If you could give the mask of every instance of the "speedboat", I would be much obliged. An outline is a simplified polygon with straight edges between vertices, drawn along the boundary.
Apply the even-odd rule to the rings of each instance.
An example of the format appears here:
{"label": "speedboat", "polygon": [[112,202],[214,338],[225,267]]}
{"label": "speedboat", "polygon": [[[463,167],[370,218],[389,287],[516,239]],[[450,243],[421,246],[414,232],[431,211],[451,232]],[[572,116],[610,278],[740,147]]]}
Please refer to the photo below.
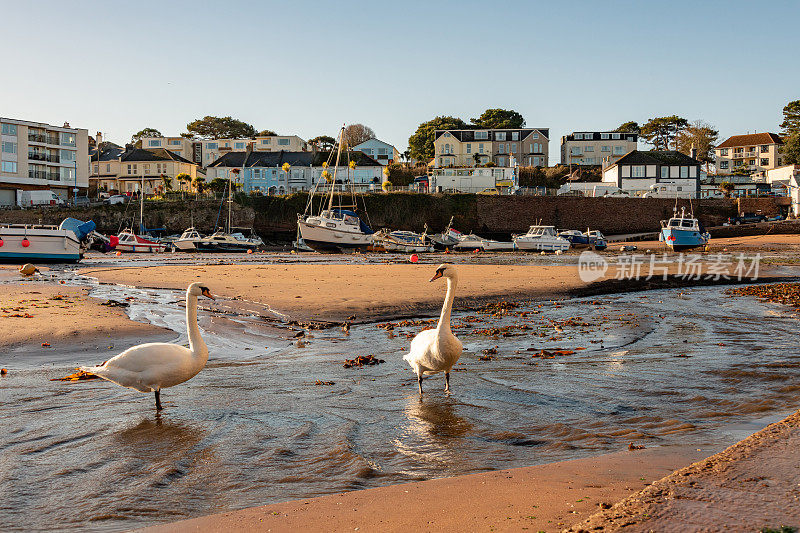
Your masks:
{"label": "speedboat", "polygon": [[662,228],[659,234],[659,240],[665,243],[667,247],[674,251],[680,251],[707,246],[710,240],[710,234],[706,232],[699,220],[693,216],[693,212],[687,215],[685,212],[685,207],[682,207],[679,216],[675,208],[673,217],[666,221],[662,221]]}
{"label": "speedboat", "polygon": [[570,246],[570,242],[565,238],[558,236],[554,226],[547,226],[535,225],[530,227],[526,234],[514,236],[513,240],[518,250],[550,251],[567,251]]}
{"label": "speedboat", "polygon": [[95,224],[91,221],[76,225],[68,222],[73,219],[67,219],[60,226],[44,225],[9,224],[0,224],[0,262],[60,263],[65,262],[76,262],[80,261],[87,246],[87,241],[90,234],[94,233]]}
{"label": "speedboat", "polygon": [[197,243],[204,238],[194,227],[190,227],[183,232],[179,238],[174,241],[174,246],[179,250],[189,252],[197,251]]}
{"label": "speedboat", "polygon": [[471,251],[477,249],[484,251],[512,251],[516,248],[514,242],[503,242],[484,238],[470,233],[469,235],[463,236],[459,242],[453,246],[453,250],[464,251]]}
{"label": "speedboat", "polygon": [[435,248],[435,249],[444,250],[453,247],[461,241],[464,236],[460,231],[452,228],[453,218],[452,216],[449,223],[441,233],[428,236],[433,243]]}
{"label": "speedboat", "polygon": [[166,251],[167,245],[148,238],[135,234],[132,229],[126,228],[117,235],[118,241],[115,249],[122,252],[145,253],[160,253]]}
{"label": "speedboat", "polygon": [[245,253],[249,251],[255,251],[263,246],[263,241],[259,237],[251,238],[247,238],[241,233],[227,233],[223,231],[218,231],[207,237],[199,239],[195,244],[197,251],[204,252],[231,253]]}
{"label": "speedboat", "polygon": [[589,247],[590,243],[588,235],[583,233],[578,230],[566,230],[564,231],[558,232],[558,236],[564,238],[569,241],[572,248],[578,249],[585,248]]}

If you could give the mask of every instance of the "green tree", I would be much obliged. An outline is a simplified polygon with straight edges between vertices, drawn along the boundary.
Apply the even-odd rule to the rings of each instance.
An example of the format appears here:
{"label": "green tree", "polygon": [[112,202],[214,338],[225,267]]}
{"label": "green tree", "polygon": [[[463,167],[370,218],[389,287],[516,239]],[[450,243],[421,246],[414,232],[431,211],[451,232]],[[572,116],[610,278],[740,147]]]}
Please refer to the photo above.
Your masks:
{"label": "green tree", "polygon": [[205,178],[198,176],[193,180],[193,184],[195,188],[196,192],[196,196],[203,193],[206,189]]}
{"label": "green tree", "polygon": [[718,188],[723,192],[726,198],[731,198],[731,193],[735,190],[735,186],[732,182],[724,181],[719,184]]}
{"label": "green tree", "polygon": [[162,175],[161,177],[164,189],[164,190],[168,192],[173,190],[172,178],[170,176]]}
{"label": "green tree", "polygon": [[477,128],[490,128],[494,129],[505,128],[520,128],[524,127],[526,122],[523,116],[519,113],[513,110],[497,109],[487,109],[477,118],[470,119],[470,122]]}
{"label": "green tree", "polygon": [[278,134],[277,133],[271,130],[262,130],[255,135],[258,136],[275,136]]}
{"label": "green tree", "polygon": [[792,133],[784,139],[783,154],[783,165],[800,164],[800,130]]}
{"label": "green tree", "polygon": [[711,125],[702,121],[698,120],[689,125],[678,133],[676,139],[677,150],[690,156],[692,148],[697,149],[697,160],[704,163],[708,164],[714,161],[714,148],[720,132]]}
{"label": "green tree", "polygon": [[187,127],[188,132],[197,138],[206,139],[233,138],[251,138],[256,135],[256,131],[253,126],[230,116],[224,117],[207,116],[189,123]]}
{"label": "green tree", "polygon": [[218,196],[223,194],[226,192],[228,184],[228,180],[219,177],[215,177],[208,185],[208,188]]}
{"label": "green tree", "polygon": [[325,135],[321,135],[314,138],[308,142],[313,146],[319,151],[331,151],[335,148],[336,141],[333,137]]}
{"label": "green tree", "polygon": [[426,162],[434,157],[434,143],[436,130],[455,129],[463,129],[468,128],[467,124],[459,118],[448,116],[440,116],[420,124],[414,134],[408,140],[410,156],[422,162]]}
{"label": "green tree", "polygon": [[626,133],[633,133],[640,134],[640,127],[638,123],[634,121],[629,121],[622,124],[613,131],[617,132]]}
{"label": "green tree", "polygon": [[784,135],[788,135],[793,133],[800,132],[800,100],[795,100],[788,103],[783,109],[783,113],[784,119],[780,126],[783,130]]}
{"label": "green tree", "polygon": [[187,189],[188,189],[190,185],[192,180],[190,175],[187,173],[179,173],[175,178],[179,183],[179,187],[182,192],[183,188],[182,186],[184,182],[187,184]]}
{"label": "green tree", "polygon": [[676,115],[652,118],[641,127],[640,133],[643,138],[657,150],[668,150],[670,145],[674,142],[678,133],[688,126],[688,121]]}
{"label": "green tree", "polygon": [[144,137],[161,137],[162,135],[160,131],[155,128],[147,127],[132,135],[131,139],[131,143],[135,144],[139,141]]}

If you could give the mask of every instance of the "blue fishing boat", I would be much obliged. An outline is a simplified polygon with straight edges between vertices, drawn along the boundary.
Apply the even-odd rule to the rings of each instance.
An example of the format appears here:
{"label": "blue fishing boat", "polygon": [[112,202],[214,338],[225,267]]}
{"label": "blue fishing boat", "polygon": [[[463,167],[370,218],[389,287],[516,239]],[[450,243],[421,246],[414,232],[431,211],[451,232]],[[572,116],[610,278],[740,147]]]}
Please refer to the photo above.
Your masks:
{"label": "blue fishing boat", "polygon": [[706,232],[699,220],[693,216],[693,212],[687,215],[684,208],[682,208],[679,216],[676,209],[673,217],[666,221],[662,221],[662,228],[659,236],[659,240],[665,243],[667,247],[674,251],[682,251],[707,246],[710,239],[710,234]]}
{"label": "blue fishing boat", "polygon": [[588,239],[590,248],[597,250],[604,250],[608,248],[608,243],[604,236],[600,231],[596,230],[587,230],[588,231],[584,234]]}
{"label": "blue fishing boat", "polygon": [[590,243],[589,239],[587,235],[578,230],[566,230],[560,231],[557,235],[569,241],[572,248],[577,249],[585,248],[589,247]]}

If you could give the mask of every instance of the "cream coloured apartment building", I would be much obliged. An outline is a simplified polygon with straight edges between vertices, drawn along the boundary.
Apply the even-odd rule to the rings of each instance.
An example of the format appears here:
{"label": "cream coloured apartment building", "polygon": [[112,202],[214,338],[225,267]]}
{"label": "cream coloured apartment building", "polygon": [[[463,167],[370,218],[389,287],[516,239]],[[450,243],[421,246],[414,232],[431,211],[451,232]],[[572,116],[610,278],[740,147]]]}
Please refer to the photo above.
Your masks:
{"label": "cream coloured apartment building", "polygon": [[492,162],[501,167],[508,167],[514,164],[521,166],[548,166],[549,128],[521,128],[517,129],[469,129],[435,130],[433,167],[472,167]]}
{"label": "cream coloured apartment building", "polygon": [[0,117],[0,205],[12,205],[17,203],[18,191],[36,189],[50,189],[66,201],[72,198],[76,191],[79,196],[85,196],[88,185],[88,129],[72,128],[67,124],[60,127],[42,123]]}
{"label": "cream coloured apartment building", "polygon": [[730,174],[736,172],[743,172],[749,174],[756,172],[763,172],[783,166],[782,148],[784,144],[779,135],[772,133],[757,133],[753,134],[731,136],[715,148],[715,163],[718,174]]}
{"label": "cream coloured apartment building", "polygon": [[253,139],[236,139],[232,138],[220,139],[205,139],[199,140],[180,137],[142,137],[142,149],[154,149],[163,148],[176,153],[185,159],[192,161],[205,168],[227,153],[237,151],[245,151],[249,149],[253,151],[308,151],[308,143],[297,135],[258,136]]}
{"label": "cream coloured apartment building", "polygon": [[181,174],[187,174],[193,182],[197,176],[198,165],[174,152],[160,148],[122,150],[117,147],[111,146],[94,153],[91,158],[91,175],[90,180],[97,188],[98,192],[119,193],[137,192],[142,190],[142,182],[146,194],[157,194],[166,188],[164,177],[168,178],[173,190],[192,190],[192,185],[178,181],[176,177]]}
{"label": "cream coloured apartment building", "polygon": [[626,154],[638,149],[638,134],[634,133],[612,132],[585,132],[574,132],[561,138],[561,144],[560,148],[562,165],[601,165],[605,168],[619,160]]}

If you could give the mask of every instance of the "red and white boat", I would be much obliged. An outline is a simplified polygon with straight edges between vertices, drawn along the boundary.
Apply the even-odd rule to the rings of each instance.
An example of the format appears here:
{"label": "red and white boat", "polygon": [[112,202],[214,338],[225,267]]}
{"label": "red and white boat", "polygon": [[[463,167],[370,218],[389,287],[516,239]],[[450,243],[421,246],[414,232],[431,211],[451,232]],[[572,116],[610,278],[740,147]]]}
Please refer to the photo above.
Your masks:
{"label": "red and white boat", "polygon": [[124,252],[147,253],[160,253],[166,251],[166,245],[158,242],[152,241],[137,235],[130,229],[125,229],[117,235],[119,241],[115,248],[118,251]]}

